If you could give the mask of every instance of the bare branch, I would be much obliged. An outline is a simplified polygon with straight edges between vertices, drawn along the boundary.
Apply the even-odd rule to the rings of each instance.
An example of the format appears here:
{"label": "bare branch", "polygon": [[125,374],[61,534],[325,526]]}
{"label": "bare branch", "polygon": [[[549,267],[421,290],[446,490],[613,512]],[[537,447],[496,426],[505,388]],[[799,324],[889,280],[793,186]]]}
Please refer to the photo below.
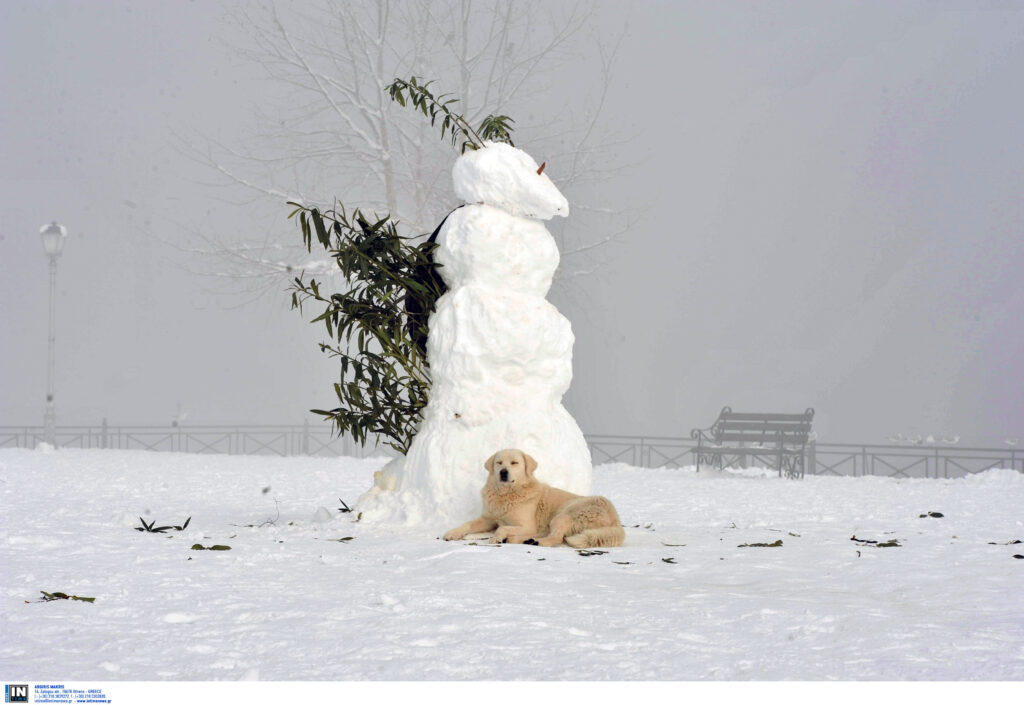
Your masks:
{"label": "bare branch", "polygon": [[[602,121],[621,35],[612,36],[611,43],[594,42],[583,31],[592,25],[594,6],[584,1],[570,5],[521,1],[485,3],[462,0],[350,0],[304,4],[285,13],[272,4],[266,8],[244,6],[235,13],[238,36],[231,39],[239,56],[260,66],[275,86],[254,110],[260,133],[230,146],[217,140],[178,139],[178,146],[218,178],[217,187],[248,205],[298,199],[306,203],[327,202],[336,196],[392,216],[413,234],[428,232],[454,204],[450,188],[451,153],[415,114],[393,108],[383,88],[397,76],[422,75],[436,77],[460,99],[460,109],[474,127],[484,116],[540,100],[565,82],[550,78],[582,53],[598,53],[590,64],[597,90],[576,117],[573,103],[567,106],[565,128],[516,126],[542,134],[544,154],[560,187],[578,192],[622,168],[622,160],[610,156],[624,147],[622,140],[609,139]],[[288,264],[251,239],[229,242],[222,233],[203,235],[188,228],[197,243],[190,251],[197,258],[222,262],[214,271],[280,291],[282,278],[303,264],[302,254],[288,247],[280,251]],[[565,258],[582,259],[629,230],[608,224],[624,218],[622,213],[577,206],[574,193],[573,221],[559,230],[580,244],[562,248]],[[275,229],[276,237],[286,237],[287,227]]]}

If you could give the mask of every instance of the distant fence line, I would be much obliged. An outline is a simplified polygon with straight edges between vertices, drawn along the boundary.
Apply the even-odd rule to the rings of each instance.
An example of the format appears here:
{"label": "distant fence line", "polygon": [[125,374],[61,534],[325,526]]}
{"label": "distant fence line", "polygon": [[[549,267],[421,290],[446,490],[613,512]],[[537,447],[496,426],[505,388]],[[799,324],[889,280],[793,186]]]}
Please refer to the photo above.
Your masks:
{"label": "distant fence line", "polygon": [[[98,426],[73,426],[57,427],[56,444],[61,447],[97,449],[125,449],[213,454],[294,456],[299,455],[334,457],[346,456],[363,457],[395,453],[388,447],[360,446],[349,439],[336,437],[327,425],[317,426],[307,423],[296,425],[200,425],[178,426],[126,426],[103,423]],[[45,440],[44,426],[0,426],[0,447],[33,448]]]}
{"label": "distant fence line", "polygon": [[[976,474],[993,468],[1005,468],[1024,472],[1024,450],[1018,452],[1014,447],[1000,448],[973,448],[954,446],[825,443],[811,441],[806,448],[805,465],[807,475],[876,476],[914,478],[953,478]],[[610,436],[587,436],[594,464],[621,462],[635,466],[653,468],[694,465],[691,452],[696,446],[690,438]],[[750,466],[765,466],[756,447],[735,450],[735,455],[745,455]]]}
{"label": "distant fence line", "polygon": [[[307,423],[294,425],[124,426],[104,423],[97,426],[70,426],[57,428],[56,440],[59,447],[107,449],[129,449],[196,453],[276,455],[280,456],[363,457],[395,454],[388,446],[360,446],[345,438],[338,438],[326,427]],[[1024,472],[1024,450],[943,446],[915,446],[810,442],[804,466],[808,475],[871,476],[918,478],[950,478],[970,475],[994,468],[1006,468]],[[695,446],[691,438],[596,435],[586,435],[594,465],[617,462],[639,467],[656,468],[682,467],[694,464],[691,451]],[[0,448],[34,448],[44,440],[44,426],[0,426]],[[756,447],[751,447],[741,464],[760,465]]]}

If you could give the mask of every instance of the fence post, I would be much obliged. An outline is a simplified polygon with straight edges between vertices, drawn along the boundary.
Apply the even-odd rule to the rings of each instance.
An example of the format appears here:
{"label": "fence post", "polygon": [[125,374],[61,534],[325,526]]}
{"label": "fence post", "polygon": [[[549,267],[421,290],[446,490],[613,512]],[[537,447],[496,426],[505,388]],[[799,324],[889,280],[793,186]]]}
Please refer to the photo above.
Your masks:
{"label": "fence post", "polygon": [[811,474],[816,474],[816,440],[810,439],[807,445],[807,455],[805,463],[806,464],[805,473],[808,467]]}
{"label": "fence post", "polygon": [[102,421],[101,430],[101,443],[100,447],[105,450],[108,446],[108,422],[106,417],[103,417]]}
{"label": "fence post", "polygon": [[303,455],[309,455],[309,421],[307,416],[303,420],[302,452]]}

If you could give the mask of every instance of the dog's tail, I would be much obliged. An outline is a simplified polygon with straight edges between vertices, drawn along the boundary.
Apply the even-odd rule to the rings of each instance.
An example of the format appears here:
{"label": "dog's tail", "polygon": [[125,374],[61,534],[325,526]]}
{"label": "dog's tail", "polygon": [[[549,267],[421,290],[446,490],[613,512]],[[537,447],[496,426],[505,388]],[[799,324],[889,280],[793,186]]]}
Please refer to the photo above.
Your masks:
{"label": "dog's tail", "polygon": [[565,542],[573,548],[611,547],[623,545],[625,538],[624,529],[619,525],[606,527],[587,529],[579,533],[565,537]]}

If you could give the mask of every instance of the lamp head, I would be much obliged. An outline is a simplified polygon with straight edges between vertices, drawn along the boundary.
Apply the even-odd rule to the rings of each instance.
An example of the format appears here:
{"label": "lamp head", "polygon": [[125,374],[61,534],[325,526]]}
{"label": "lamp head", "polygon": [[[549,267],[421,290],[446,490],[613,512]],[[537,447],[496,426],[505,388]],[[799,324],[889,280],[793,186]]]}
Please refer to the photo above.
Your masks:
{"label": "lamp head", "polygon": [[66,228],[55,221],[43,226],[40,230],[40,233],[46,254],[51,257],[56,257],[61,254],[67,234]]}

